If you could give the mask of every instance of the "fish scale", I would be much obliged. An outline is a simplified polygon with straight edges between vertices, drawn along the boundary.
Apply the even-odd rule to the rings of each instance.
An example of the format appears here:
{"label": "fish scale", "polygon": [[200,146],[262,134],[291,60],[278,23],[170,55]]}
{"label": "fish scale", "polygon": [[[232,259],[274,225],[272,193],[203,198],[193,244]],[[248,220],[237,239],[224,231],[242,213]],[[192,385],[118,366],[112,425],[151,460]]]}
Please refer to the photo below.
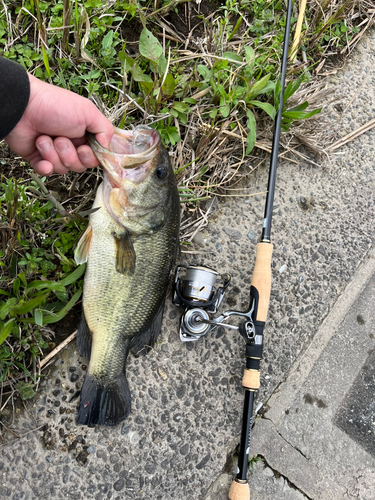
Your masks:
{"label": "fish scale", "polygon": [[[165,257],[174,253],[173,242],[168,236],[169,225],[176,222],[172,219],[162,230],[151,236],[135,238],[134,247],[136,254],[136,266],[134,275],[130,278],[119,273],[113,273],[116,252],[115,243],[112,233],[122,231],[121,227],[114,222],[107,212],[99,210],[91,216],[90,221],[93,231],[93,244],[89,251],[87,268],[84,287],[84,311],[86,320],[90,330],[94,334],[92,355],[93,363],[89,369],[99,374],[105,366],[114,370],[113,363],[109,364],[108,360],[110,356],[119,357],[119,345],[123,338],[131,338],[141,330],[145,328],[150,320],[156,313],[164,296],[164,290],[169,278],[170,264]],[[94,208],[103,204],[101,192],[99,192]],[[120,361],[117,367],[118,373],[122,370],[123,362]],[[100,232],[100,238],[94,238],[98,227]],[[109,301],[103,302],[103,297],[108,297]],[[106,228],[104,233],[102,227]]]}

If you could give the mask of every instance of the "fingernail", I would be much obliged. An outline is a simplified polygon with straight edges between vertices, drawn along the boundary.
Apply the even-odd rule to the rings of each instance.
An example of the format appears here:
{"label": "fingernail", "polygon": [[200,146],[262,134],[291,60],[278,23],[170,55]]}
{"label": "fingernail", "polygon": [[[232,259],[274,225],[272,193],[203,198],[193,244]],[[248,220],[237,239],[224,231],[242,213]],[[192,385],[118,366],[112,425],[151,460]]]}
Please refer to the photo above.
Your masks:
{"label": "fingernail", "polygon": [[57,144],[55,144],[55,148],[59,153],[63,153],[68,150],[69,146],[70,145],[65,142],[60,142]]}
{"label": "fingernail", "polygon": [[86,152],[80,152],[79,150],[78,154],[79,158],[83,161],[86,161],[90,159],[90,154]]}
{"label": "fingernail", "polygon": [[39,142],[37,145],[38,150],[42,152],[48,152],[50,150],[51,144],[49,141],[41,141],[43,142]]}

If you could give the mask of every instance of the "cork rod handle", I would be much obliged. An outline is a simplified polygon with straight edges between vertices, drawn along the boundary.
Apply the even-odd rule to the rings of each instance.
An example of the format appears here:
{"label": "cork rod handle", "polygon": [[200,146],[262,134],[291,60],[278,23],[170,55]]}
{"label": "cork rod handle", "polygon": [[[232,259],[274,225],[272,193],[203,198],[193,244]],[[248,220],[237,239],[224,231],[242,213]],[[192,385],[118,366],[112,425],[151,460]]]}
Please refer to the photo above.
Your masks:
{"label": "cork rod handle", "polygon": [[259,294],[259,301],[256,320],[266,322],[267,315],[269,304],[271,288],[271,262],[273,245],[269,243],[264,243],[262,242],[257,244],[256,260],[251,283],[257,290]]}
{"label": "cork rod handle", "polygon": [[240,483],[235,480],[234,480],[231,485],[228,496],[229,500],[250,500],[250,490],[249,485],[246,481],[246,483]]}

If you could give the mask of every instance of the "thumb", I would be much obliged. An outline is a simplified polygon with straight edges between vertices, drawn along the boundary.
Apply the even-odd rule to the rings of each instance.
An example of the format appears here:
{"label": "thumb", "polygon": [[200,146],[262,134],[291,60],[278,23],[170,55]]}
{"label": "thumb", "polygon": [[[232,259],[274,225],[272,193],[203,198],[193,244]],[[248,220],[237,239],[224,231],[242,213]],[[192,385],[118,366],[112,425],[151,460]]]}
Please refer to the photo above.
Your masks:
{"label": "thumb", "polygon": [[96,139],[100,145],[107,149],[108,149],[110,143],[114,132],[114,128],[112,124],[96,107],[92,102],[91,107],[87,121],[86,128],[88,132],[95,134]]}
{"label": "thumb", "polygon": [[110,124],[110,128],[108,128],[108,130],[104,132],[100,132],[95,134],[96,139],[99,143],[100,145],[106,149],[108,149],[114,132],[113,126],[114,125]]}

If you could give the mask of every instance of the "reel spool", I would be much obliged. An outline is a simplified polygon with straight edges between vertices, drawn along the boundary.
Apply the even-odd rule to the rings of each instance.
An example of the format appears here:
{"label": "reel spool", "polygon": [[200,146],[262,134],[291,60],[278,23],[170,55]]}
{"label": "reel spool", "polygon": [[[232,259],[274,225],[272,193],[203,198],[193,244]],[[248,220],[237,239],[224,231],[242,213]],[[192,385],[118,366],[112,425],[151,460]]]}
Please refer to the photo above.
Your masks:
{"label": "reel spool", "polygon": [[187,266],[185,277],[182,282],[182,294],[184,298],[198,301],[209,302],[212,298],[215,292],[215,283],[218,273],[210,268],[191,266]]}
{"label": "reel spool", "polygon": [[[180,327],[180,339],[183,341],[191,341],[198,340],[201,336],[206,334],[213,327],[208,322],[210,318],[208,313],[215,314],[223,299],[225,291],[229,284],[231,277],[227,275],[222,276],[223,281],[223,285],[217,289],[215,288],[216,281],[219,275],[216,271],[207,267],[199,266],[177,266],[175,274],[173,297],[172,301],[174,305],[181,306],[185,306],[185,311],[181,318]],[[185,275],[180,278],[180,271],[185,269]]]}

